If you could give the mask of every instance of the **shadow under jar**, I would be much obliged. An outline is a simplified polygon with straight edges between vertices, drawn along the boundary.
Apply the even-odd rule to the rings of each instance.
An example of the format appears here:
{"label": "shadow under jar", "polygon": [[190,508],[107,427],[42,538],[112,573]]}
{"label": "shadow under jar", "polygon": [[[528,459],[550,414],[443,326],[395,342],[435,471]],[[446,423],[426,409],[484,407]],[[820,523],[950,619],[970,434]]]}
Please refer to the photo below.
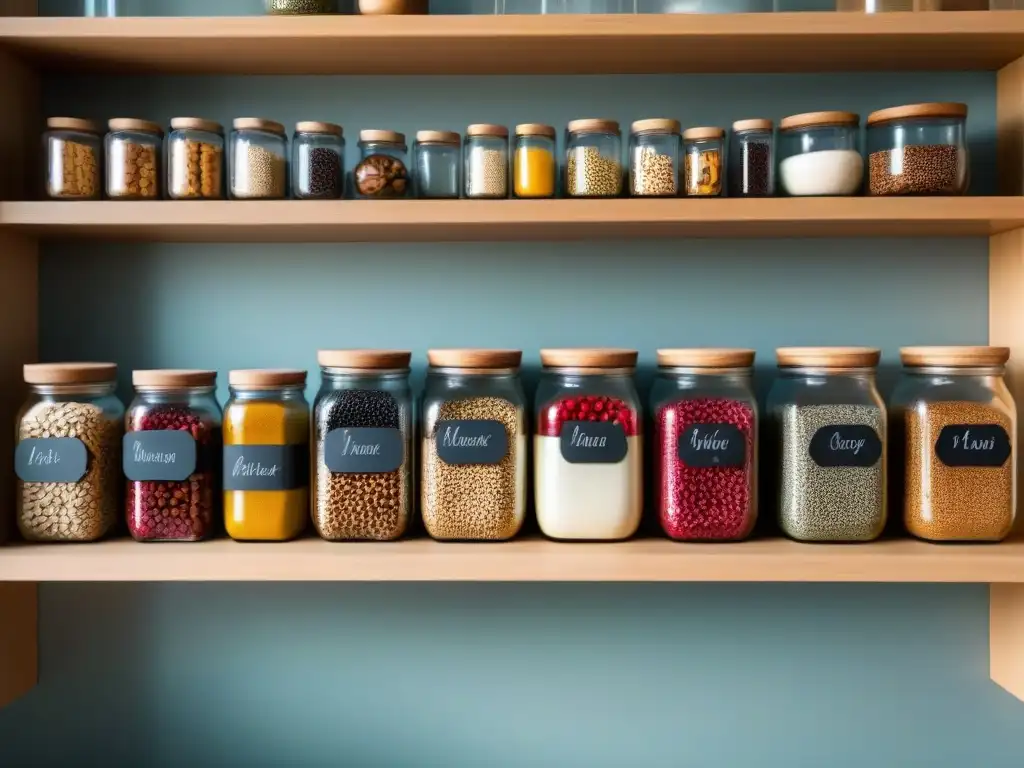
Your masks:
{"label": "shadow under jar", "polygon": [[725,159],[725,130],[715,127],[697,127],[684,130],[682,137],[683,141],[684,195],[690,197],[716,197],[722,195],[724,183]]}
{"label": "shadow under jar", "polygon": [[101,193],[101,173],[100,168],[102,153],[101,127],[92,121],[66,117],[52,117],[47,120],[47,129],[44,135],[44,154],[47,163],[45,182],[46,197],[55,199],[86,200],[99,198]]}
{"label": "shadow under jar", "polygon": [[295,199],[340,199],[344,193],[344,140],[342,127],[338,124],[310,121],[304,121],[296,124],[292,142],[292,194]]}
{"label": "shadow under jar", "polygon": [[890,108],[874,112],[867,118],[867,136],[869,189],[870,195],[962,195],[968,191],[969,164],[966,137],[967,104],[959,103],[925,103]]}
{"label": "shadow under jar", "polygon": [[860,193],[864,172],[864,163],[859,147],[859,115],[839,110],[799,114],[784,118],[779,124],[779,177],[783,192],[791,196],[850,196]]}
{"label": "shadow under jar", "polygon": [[284,127],[281,123],[261,118],[238,118],[233,121],[233,131],[230,138],[231,148],[230,191],[232,199],[284,199],[287,194],[287,138]]}
{"label": "shadow under jar", "polygon": [[621,159],[622,152],[619,125],[617,121],[601,119],[580,119],[569,122],[567,129],[568,133],[566,150],[565,193],[571,197],[617,197],[622,193],[623,174]]}
{"label": "shadow under jar", "polygon": [[414,179],[417,199],[456,199],[460,197],[459,174],[459,167],[461,163],[461,138],[458,133],[449,131],[423,130],[417,132],[413,152]]}
{"label": "shadow under jar", "polygon": [[129,532],[136,541],[200,541],[212,533],[214,504],[218,494],[218,472],[221,459],[221,411],[214,395],[216,372],[202,370],[137,370],[132,373],[136,395],[128,410],[123,448],[123,468],[127,481],[127,519]]}
{"label": "shadow under jar", "polygon": [[224,155],[224,135],[222,124],[201,118],[187,117],[176,117],[171,120],[171,130],[167,143],[167,183],[168,197],[172,199],[223,199]]}
{"label": "shadow under jar", "polygon": [[113,199],[160,199],[161,151],[163,140],[163,130],[157,123],[129,118],[115,118],[108,122],[108,133],[105,140],[106,166],[106,187],[107,197]]}
{"label": "shadow under jar", "polygon": [[679,165],[681,141],[680,136],[681,125],[677,120],[656,118],[636,121],[632,124],[629,149],[630,163],[629,167],[630,193],[634,196],[676,196],[678,192]]}
{"label": "shadow under jar", "polygon": [[774,147],[773,124],[771,120],[754,118],[733,122],[728,165],[728,195],[732,197],[766,197],[775,195],[774,161],[775,157]]}
{"label": "shadow under jar", "polygon": [[359,145],[361,152],[361,160],[354,170],[353,175],[356,196],[365,199],[385,199],[406,198],[410,193],[410,181],[407,166],[407,148],[404,134],[388,130],[361,130]]}
{"label": "shadow under jar", "polygon": [[470,199],[499,199],[508,197],[508,174],[509,160],[508,129],[504,126],[488,124],[472,124],[467,127],[463,150],[464,164],[465,196]]}

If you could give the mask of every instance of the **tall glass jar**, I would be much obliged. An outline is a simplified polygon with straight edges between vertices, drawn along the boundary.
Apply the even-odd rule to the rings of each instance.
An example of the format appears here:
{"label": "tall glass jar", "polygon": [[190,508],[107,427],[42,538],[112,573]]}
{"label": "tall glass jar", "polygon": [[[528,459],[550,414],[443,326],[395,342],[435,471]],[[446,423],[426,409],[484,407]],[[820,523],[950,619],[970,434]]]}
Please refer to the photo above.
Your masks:
{"label": "tall glass jar", "polygon": [[685,196],[709,197],[722,196],[725,164],[725,131],[721,128],[711,127],[690,128],[683,132],[683,151],[684,181],[683,188]]}
{"label": "tall glass jar", "polygon": [[284,126],[278,122],[261,118],[238,118],[233,121],[233,131],[231,135],[231,173],[230,191],[232,199],[284,199],[287,194],[287,138]]}
{"label": "tall glass jar", "polygon": [[136,396],[127,411],[123,453],[123,468],[127,481],[127,519],[129,532],[136,541],[198,541],[210,536],[213,526],[213,511],[219,488],[218,476],[221,460],[221,411],[215,396],[216,372],[203,370],[137,370],[132,373]]}
{"label": "tall glass jar", "polygon": [[659,372],[650,395],[655,428],[655,469],[658,516],[663,530],[672,539],[686,541],[734,541],[746,538],[753,530],[758,514],[758,408],[752,385],[753,349],[664,349],[658,351]]}
{"label": "tall glass jar", "polygon": [[405,198],[410,192],[410,181],[407,165],[407,148],[404,134],[388,130],[362,130],[360,134],[361,161],[354,170],[353,174],[356,196],[366,199],[391,198]]}
{"label": "tall glass jar", "polygon": [[728,166],[728,194],[732,197],[766,197],[775,195],[773,121],[765,119],[745,119],[733,123]]}
{"label": "tall glass jar", "polygon": [[423,130],[417,132],[414,148],[414,160],[416,196],[422,199],[456,199],[460,196],[459,169],[461,162],[461,138],[458,133],[449,131]]}
{"label": "tall glass jar", "polygon": [[680,122],[672,119],[647,119],[634,122],[631,127],[630,148],[630,191],[633,196],[674,196],[678,194],[680,142]]}
{"label": "tall glass jar", "polygon": [[514,193],[517,198],[553,198],[556,193],[557,164],[556,159],[556,133],[554,127],[548,124],[517,124],[516,131],[514,157]]}
{"label": "tall glass jar", "polygon": [[567,129],[565,191],[569,197],[617,197],[621,194],[623,178],[621,160],[622,152],[619,125],[617,121],[601,119],[580,119],[569,122]]}
{"label": "tall glass jar", "polygon": [[969,169],[966,129],[967,105],[960,103],[925,103],[888,108],[871,113],[867,120],[867,138],[869,189],[871,195],[959,195],[967,193]]}
{"label": "tall glass jar", "polygon": [[507,540],[518,534],[526,513],[526,432],[525,397],[519,378],[520,350],[462,350],[432,350],[428,352],[429,369],[422,404],[422,474],[421,507],[426,530],[436,540]]}
{"label": "tall glass jar", "polygon": [[230,395],[224,409],[223,488],[225,529],[230,537],[237,540],[266,541],[288,541],[302,533],[308,520],[309,464],[309,408],[304,396],[306,372],[301,370],[234,370],[229,373]]}
{"label": "tall glass jar", "polygon": [[110,363],[25,364],[24,379],[29,386],[29,394],[17,417],[15,463],[18,528],[25,539],[32,541],[77,542],[95,541],[107,534],[117,521],[120,507],[120,449],[123,430],[124,406],[114,393],[116,385],[116,366]]}
{"label": "tall glass jar", "polygon": [[504,126],[488,124],[472,124],[467,127],[464,148],[464,162],[465,196],[469,198],[506,198],[508,194],[508,168],[509,160],[508,129]]}
{"label": "tall glass jar", "polygon": [[171,132],[168,137],[167,188],[170,199],[223,199],[224,153],[224,133],[222,125],[213,121],[191,117],[176,117],[171,120]]}
{"label": "tall glass jar", "polygon": [[313,520],[318,534],[326,540],[391,540],[399,538],[407,530],[412,513],[413,441],[412,400],[408,379],[411,353],[406,351],[362,350],[322,350],[317,354],[323,380],[314,405],[315,455]]}
{"label": "tall glass jar", "polygon": [[1010,350],[1004,347],[913,347],[900,350],[905,372],[893,396],[894,445],[905,452],[903,520],[909,534],[932,541],[998,541],[1010,534],[1015,518],[1017,490],[1016,454],[1017,416],[1015,403],[1003,377]]}
{"label": "tall glass jar", "polygon": [[47,120],[47,129],[44,135],[44,154],[47,162],[45,182],[46,196],[56,199],[98,199],[101,193],[101,171],[102,143],[100,126],[92,121],[66,117],[52,117]]}
{"label": "tall glass jar", "polygon": [[634,350],[606,349],[552,349],[540,351],[544,370],[536,395],[536,431],[534,439],[535,503],[539,525],[544,535],[560,540],[622,540],[634,535],[641,518],[643,485],[642,410],[633,380],[637,356]]}
{"label": "tall glass jar", "polygon": [[336,124],[312,121],[303,121],[296,124],[292,142],[292,194],[295,199],[340,199],[344,192],[344,156],[345,146],[342,127]]}
{"label": "tall glass jar", "polygon": [[863,178],[864,165],[859,146],[859,115],[838,110],[791,115],[780,122],[779,143],[779,176],[783,191],[790,196],[842,196],[855,195],[860,191]]}
{"label": "tall glass jar", "polygon": [[115,118],[108,122],[108,131],[105,141],[106,167],[106,189],[108,197],[114,199],[160,199],[161,153],[163,138],[163,130],[157,123],[129,118]]}
{"label": "tall glass jar", "polygon": [[878,349],[837,347],[833,348],[782,348],[776,351],[780,371],[767,399],[774,441],[780,457],[778,514],[781,531],[796,540],[817,542],[852,542],[873,540],[883,532],[886,520],[886,410],[876,385],[876,368],[881,354]]}

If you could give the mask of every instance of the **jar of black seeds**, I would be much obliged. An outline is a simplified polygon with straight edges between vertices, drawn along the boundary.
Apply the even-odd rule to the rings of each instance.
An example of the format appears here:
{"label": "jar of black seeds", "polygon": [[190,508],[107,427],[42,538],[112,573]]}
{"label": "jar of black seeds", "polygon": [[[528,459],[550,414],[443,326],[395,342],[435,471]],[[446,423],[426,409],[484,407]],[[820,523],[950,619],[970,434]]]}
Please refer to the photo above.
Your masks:
{"label": "jar of black seeds", "polygon": [[775,195],[773,122],[767,119],[746,119],[733,122],[728,165],[728,194],[733,197],[766,197]]}
{"label": "jar of black seeds", "polygon": [[344,192],[344,143],[342,127],[333,123],[306,121],[296,123],[292,146],[292,191],[295,199],[337,199],[342,197]]}

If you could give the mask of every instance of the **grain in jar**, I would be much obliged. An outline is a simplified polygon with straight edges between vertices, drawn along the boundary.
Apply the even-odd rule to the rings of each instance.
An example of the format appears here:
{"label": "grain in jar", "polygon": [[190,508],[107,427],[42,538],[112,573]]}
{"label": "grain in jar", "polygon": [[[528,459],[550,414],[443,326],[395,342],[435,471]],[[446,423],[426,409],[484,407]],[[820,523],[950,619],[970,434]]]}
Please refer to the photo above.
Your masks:
{"label": "grain in jar", "polygon": [[292,194],[297,199],[340,199],[344,192],[344,157],[345,145],[342,126],[332,123],[313,121],[302,121],[296,124],[292,142]]}
{"label": "grain in jar", "polygon": [[505,198],[508,194],[508,168],[509,164],[508,129],[504,126],[489,124],[472,124],[467,127],[464,145],[464,162],[465,194],[467,198]]}
{"label": "grain in jar", "polygon": [[618,121],[588,118],[571,121],[567,128],[565,192],[569,197],[618,197],[622,191],[623,174],[621,162],[621,139]]}
{"label": "grain in jar", "polygon": [[43,136],[45,157],[47,163],[45,185],[47,197],[57,199],[97,199],[101,194],[100,169],[102,150],[101,127],[90,120],[64,117],[52,117],[47,120],[47,129]]}
{"label": "grain in jar", "polygon": [[966,140],[967,105],[960,103],[922,103],[889,108],[871,113],[867,119],[868,187],[871,195],[955,195],[967,193],[968,184],[968,152]]}
{"label": "grain in jar", "polygon": [[167,184],[168,196],[172,199],[222,199],[224,179],[224,133],[222,125],[213,121],[192,117],[176,117],[171,120],[171,129],[167,143]]}
{"label": "grain in jar", "polygon": [[549,125],[528,123],[517,125],[516,130],[514,157],[514,193],[517,198],[551,198],[555,196],[556,190],[557,163],[555,157],[555,128]]}
{"label": "grain in jar", "polygon": [[114,199],[160,199],[161,153],[164,132],[160,126],[149,121],[129,118],[115,118],[108,122],[108,131],[105,141],[106,165],[106,189],[108,197]]}
{"label": "grain in jar", "polygon": [[231,161],[230,178],[230,194],[233,199],[283,199],[287,193],[287,138],[283,124],[270,120],[249,117],[234,119],[230,142]]}
{"label": "grain in jar", "polygon": [[686,196],[707,197],[720,196],[723,191],[725,160],[725,130],[715,127],[696,127],[688,129],[682,133],[684,178],[683,191]]}
{"label": "grain in jar", "polygon": [[680,122],[670,119],[646,119],[634,122],[631,127],[630,148],[630,191],[633,196],[674,196],[678,194],[678,167],[680,151]]}
{"label": "grain in jar", "polygon": [[407,148],[404,134],[390,130],[369,129],[360,131],[360,161],[353,171],[355,190],[357,197],[365,199],[394,199],[407,197],[411,190],[410,180],[407,164]]}
{"label": "grain in jar", "polygon": [[733,122],[728,165],[728,195],[734,197],[767,197],[775,194],[774,162],[775,156],[772,120],[754,118]]}

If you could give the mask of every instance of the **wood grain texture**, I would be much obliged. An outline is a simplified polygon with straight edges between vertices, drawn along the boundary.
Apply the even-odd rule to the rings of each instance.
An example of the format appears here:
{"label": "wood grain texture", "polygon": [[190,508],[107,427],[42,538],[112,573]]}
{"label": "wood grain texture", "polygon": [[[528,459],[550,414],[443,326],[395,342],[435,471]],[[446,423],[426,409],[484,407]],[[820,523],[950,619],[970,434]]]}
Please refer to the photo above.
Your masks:
{"label": "wood grain texture", "polygon": [[42,124],[40,116],[39,98],[40,90],[38,76],[23,63],[8,53],[0,50],[0,164],[3,170],[0,174],[0,200],[36,199],[41,188],[39,169],[43,167],[40,157],[40,135]]}
{"label": "wood grain texture", "polygon": [[0,17],[35,17],[37,14],[37,0],[4,0],[0,6]]}
{"label": "wood grain texture", "polygon": [[1024,700],[1024,584],[993,583],[990,588],[990,676],[992,680],[1019,699]]}
{"label": "wood grain texture", "polygon": [[997,75],[997,135],[998,185],[1000,193],[1004,195],[1024,195],[1024,58],[1019,58],[1001,69]]}
{"label": "wood grain texture", "polygon": [[37,683],[38,655],[37,646],[37,585],[33,583],[0,583],[0,672],[0,707],[4,706],[30,690]]}

